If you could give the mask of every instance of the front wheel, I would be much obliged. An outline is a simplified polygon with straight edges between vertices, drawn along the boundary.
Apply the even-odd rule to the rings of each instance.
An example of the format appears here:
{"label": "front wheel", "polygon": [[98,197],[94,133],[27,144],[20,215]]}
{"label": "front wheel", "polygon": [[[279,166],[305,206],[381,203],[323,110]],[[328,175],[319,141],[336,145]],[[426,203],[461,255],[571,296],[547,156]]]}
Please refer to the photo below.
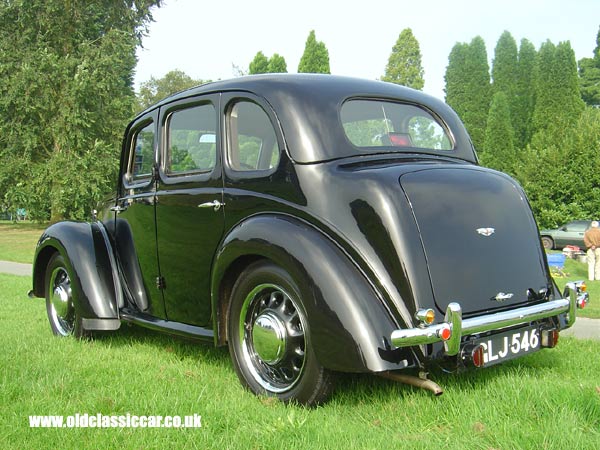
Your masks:
{"label": "front wheel", "polygon": [[312,406],[323,402],[328,396],[332,388],[332,374],[320,365],[312,349],[308,322],[297,284],[286,271],[272,263],[261,261],[251,265],[241,274],[233,288],[229,314],[228,331],[229,348],[233,363],[240,380],[254,393],[275,396],[284,402],[295,401],[301,404]]}
{"label": "front wheel", "polygon": [[64,337],[72,335],[80,338],[85,336],[86,332],[83,327],[81,318],[75,307],[75,300],[72,289],[71,278],[64,259],[62,255],[56,253],[50,260],[46,270],[46,293],[45,291],[47,313],[49,321],[53,334]]}

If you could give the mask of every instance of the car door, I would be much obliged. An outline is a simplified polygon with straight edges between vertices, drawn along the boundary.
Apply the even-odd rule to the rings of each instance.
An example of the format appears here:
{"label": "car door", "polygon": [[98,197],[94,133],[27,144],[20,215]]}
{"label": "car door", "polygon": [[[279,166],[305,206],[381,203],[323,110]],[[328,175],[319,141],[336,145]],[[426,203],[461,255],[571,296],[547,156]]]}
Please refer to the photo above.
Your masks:
{"label": "car door", "polygon": [[120,184],[116,205],[112,208],[115,212],[115,220],[114,231],[118,260],[129,299],[133,301],[135,308],[142,312],[161,318],[166,318],[162,294],[157,287],[159,272],[156,243],[155,205],[156,185],[156,167],[158,143],[158,111],[154,110],[138,119],[130,128],[125,139],[121,163]]}
{"label": "car door", "polygon": [[163,296],[168,320],[204,327],[210,323],[211,316],[210,287],[213,256],[222,236],[224,219],[223,188],[220,152],[220,139],[218,114],[219,106],[219,94],[212,94],[183,100],[164,106],[161,110],[161,129],[162,133],[159,172],[156,195],[156,212],[158,255]]}

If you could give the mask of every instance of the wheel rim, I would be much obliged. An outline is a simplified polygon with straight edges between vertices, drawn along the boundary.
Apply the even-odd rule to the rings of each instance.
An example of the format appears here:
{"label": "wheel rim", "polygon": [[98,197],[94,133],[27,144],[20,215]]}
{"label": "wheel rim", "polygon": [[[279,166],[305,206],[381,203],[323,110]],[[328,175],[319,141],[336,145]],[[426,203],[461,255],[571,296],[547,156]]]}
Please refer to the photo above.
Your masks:
{"label": "wheel rim", "polygon": [[272,284],[261,284],[252,290],[245,299],[240,316],[239,333],[242,350],[242,356],[251,375],[258,384],[267,391],[274,393],[283,393],[292,388],[299,380],[304,369],[306,344],[304,319],[296,304],[288,294],[279,286]]}
{"label": "wheel rim", "polygon": [[50,306],[50,319],[53,323],[59,335],[67,336],[73,333],[75,315],[72,296],[71,282],[67,272],[64,267],[58,267],[52,273],[49,284]]}

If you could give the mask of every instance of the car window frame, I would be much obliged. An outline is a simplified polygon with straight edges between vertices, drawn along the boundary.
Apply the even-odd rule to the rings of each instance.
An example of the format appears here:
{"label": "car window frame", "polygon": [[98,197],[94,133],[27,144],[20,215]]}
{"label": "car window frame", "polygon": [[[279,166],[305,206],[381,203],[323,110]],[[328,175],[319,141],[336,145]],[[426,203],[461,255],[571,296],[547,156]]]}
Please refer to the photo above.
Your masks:
{"label": "car window frame", "polygon": [[[222,104],[222,113],[221,113],[223,137],[222,142],[223,165],[225,174],[229,180],[235,181],[249,179],[257,179],[270,177],[278,171],[282,164],[284,157],[289,157],[286,143],[283,134],[280,122],[271,105],[264,99],[258,96],[248,92],[228,92],[222,96],[221,100]],[[266,115],[274,131],[279,153],[279,159],[277,164],[273,167],[268,169],[252,170],[234,170],[229,159],[229,154],[231,142],[230,128],[229,123],[230,111],[234,104],[241,101],[244,101],[256,104]]]}
{"label": "car window frame", "polygon": [[[161,106],[160,111],[159,129],[160,135],[160,146],[158,158],[158,175],[161,182],[167,185],[192,182],[206,182],[214,178],[217,174],[220,176],[222,169],[222,137],[220,114],[220,110],[221,102],[219,93],[213,93],[190,97],[172,102]],[[168,146],[168,126],[171,115],[175,112],[201,105],[211,104],[215,112],[215,143],[216,149],[215,164],[212,169],[204,171],[196,170],[177,173],[169,173],[166,169]]]}
{"label": "car window frame", "polygon": [[[154,181],[154,168],[157,164],[157,156],[159,143],[158,116],[158,112],[154,110],[141,116],[134,121],[127,131],[123,150],[124,154],[121,164],[121,181],[124,189],[128,190],[148,187]],[[134,177],[133,172],[133,167],[135,155],[135,150],[133,144],[141,130],[147,127],[150,123],[154,125],[153,158],[151,172]]]}

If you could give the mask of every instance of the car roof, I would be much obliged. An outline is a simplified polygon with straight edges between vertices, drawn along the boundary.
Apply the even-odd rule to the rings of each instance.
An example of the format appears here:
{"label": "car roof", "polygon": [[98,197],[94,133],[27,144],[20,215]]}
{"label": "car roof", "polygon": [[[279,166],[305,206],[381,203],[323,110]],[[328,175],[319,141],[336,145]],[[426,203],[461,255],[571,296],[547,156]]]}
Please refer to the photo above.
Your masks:
{"label": "car roof", "polygon": [[315,74],[268,74],[247,76],[204,84],[175,94],[150,107],[146,112],[172,102],[203,94],[233,92],[247,92],[262,98],[273,108],[279,120],[294,161],[305,163],[335,159],[357,151],[348,151],[350,144],[345,135],[339,116],[341,105],[350,98],[364,98],[389,99],[419,105],[438,116],[446,124],[455,143],[455,150],[448,155],[473,162],[477,161],[470,139],[459,118],[450,107],[440,100],[425,93],[392,83],[333,75]]}

